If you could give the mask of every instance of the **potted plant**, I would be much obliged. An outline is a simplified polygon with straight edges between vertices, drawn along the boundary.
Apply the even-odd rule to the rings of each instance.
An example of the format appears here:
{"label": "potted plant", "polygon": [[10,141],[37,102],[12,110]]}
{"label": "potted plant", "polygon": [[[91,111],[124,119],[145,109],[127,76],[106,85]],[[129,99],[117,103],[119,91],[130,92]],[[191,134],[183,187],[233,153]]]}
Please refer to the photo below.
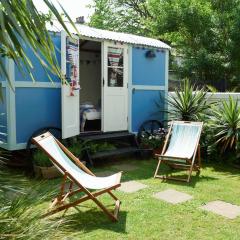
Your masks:
{"label": "potted plant", "polygon": [[153,131],[153,133],[146,132],[142,132],[141,141],[141,147],[146,148],[154,150],[153,151],[154,157],[156,153],[157,154],[160,154],[162,151],[163,146],[165,137],[166,136],[166,132],[164,128],[160,128],[158,129]]}
{"label": "potted plant", "polygon": [[34,167],[34,171],[37,177],[41,177],[45,179],[50,179],[55,178],[61,175],[57,168],[55,167],[49,159],[48,156],[39,150],[36,150],[34,153],[33,157]]}

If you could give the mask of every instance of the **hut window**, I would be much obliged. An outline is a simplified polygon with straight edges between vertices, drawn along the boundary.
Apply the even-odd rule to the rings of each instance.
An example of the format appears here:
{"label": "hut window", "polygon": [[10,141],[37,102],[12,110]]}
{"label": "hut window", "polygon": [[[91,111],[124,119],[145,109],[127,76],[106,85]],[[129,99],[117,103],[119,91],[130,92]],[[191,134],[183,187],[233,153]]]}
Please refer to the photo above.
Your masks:
{"label": "hut window", "polygon": [[124,49],[122,48],[112,47],[108,47],[108,54],[107,52],[108,60],[108,86],[111,87],[123,87],[123,68],[124,64],[123,63],[123,59]]}

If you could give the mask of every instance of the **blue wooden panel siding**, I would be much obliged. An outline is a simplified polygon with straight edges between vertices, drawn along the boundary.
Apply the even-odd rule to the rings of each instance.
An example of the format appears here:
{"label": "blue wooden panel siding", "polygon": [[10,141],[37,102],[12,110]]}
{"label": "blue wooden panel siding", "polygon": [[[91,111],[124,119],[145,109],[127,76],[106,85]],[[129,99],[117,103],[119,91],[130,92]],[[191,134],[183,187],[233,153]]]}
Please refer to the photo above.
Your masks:
{"label": "blue wooden panel siding", "polygon": [[[33,68],[32,72],[34,77],[37,82],[49,82],[50,80],[47,74],[42,67],[39,61],[30,48],[26,46],[26,52],[25,52],[31,61],[33,66]],[[56,53],[56,56],[60,67],[61,61],[61,51],[60,53],[61,45],[61,38],[59,34],[57,34],[51,33],[52,40],[54,44]],[[16,67],[15,68],[15,81],[32,81],[31,77],[30,76],[26,70],[26,68],[23,70],[24,74]],[[49,74],[54,82],[60,82],[60,80],[58,77],[51,73],[49,73]]]}
{"label": "blue wooden panel siding", "polygon": [[150,49],[133,47],[132,50],[132,84],[135,85],[143,85],[160,86],[158,85],[164,86],[165,84],[165,62],[166,58],[165,51],[163,50],[153,50],[157,57],[153,58],[147,58],[146,56],[146,52],[150,50],[152,49]]}
{"label": "blue wooden panel siding", "polygon": [[138,132],[139,128],[143,122],[147,120],[154,119],[162,120],[163,118],[163,112],[160,112],[158,107],[157,109],[156,101],[161,101],[162,105],[161,109],[163,110],[164,106],[164,101],[162,101],[162,97],[164,93],[164,91],[151,90],[135,90],[132,95],[132,100],[133,104],[132,109],[132,131],[134,132]]}
{"label": "blue wooden panel siding", "polygon": [[17,143],[26,143],[33,132],[43,127],[51,126],[56,127],[61,127],[61,88],[17,88],[16,91],[16,137]]}
{"label": "blue wooden panel siding", "polygon": [[2,88],[2,90],[3,102],[0,101],[0,132],[4,134],[0,134],[0,142],[3,141],[5,143],[7,143],[7,112],[6,105],[7,107],[6,96],[6,88]]}

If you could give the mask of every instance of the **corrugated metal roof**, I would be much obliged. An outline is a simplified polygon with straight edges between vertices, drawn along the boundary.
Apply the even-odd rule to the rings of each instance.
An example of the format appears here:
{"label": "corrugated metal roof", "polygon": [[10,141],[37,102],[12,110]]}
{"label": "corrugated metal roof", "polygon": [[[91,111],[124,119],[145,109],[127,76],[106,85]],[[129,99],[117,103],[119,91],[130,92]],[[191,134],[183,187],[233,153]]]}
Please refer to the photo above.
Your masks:
{"label": "corrugated metal roof", "polygon": [[[135,45],[148,46],[158,48],[166,49],[170,49],[170,46],[159,40],[154,39],[135,35],[131,34],[124,33],[98,29],[84,25],[80,24],[76,24],[76,26],[80,34],[84,37],[96,39],[102,40],[101,39],[105,40],[116,41]],[[49,31],[58,32],[64,29],[62,27],[59,23],[55,22],[54,21],[54,25],[47,25],[47,27]],[[76,30],[73,28],[71,24],[67,23],[66,24],[70,32],[74,34],[77,34]]]}

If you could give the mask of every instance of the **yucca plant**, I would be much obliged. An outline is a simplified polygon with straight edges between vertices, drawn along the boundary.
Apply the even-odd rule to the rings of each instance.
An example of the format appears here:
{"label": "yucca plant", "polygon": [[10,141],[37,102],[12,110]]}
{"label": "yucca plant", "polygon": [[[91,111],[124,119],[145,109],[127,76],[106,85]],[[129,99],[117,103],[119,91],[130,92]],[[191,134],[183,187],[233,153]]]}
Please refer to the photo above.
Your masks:
{"label": "yucca plant", "polygon": [[54,221],[50,221],[46,219],[42,219],[41,216],[44,212],[46,208],[40,208],[44,201],[48,201],[52,194],[45,192],[43,194],[43,188],[39,182],[38,186],[31,187],[23,193],[18,193],[18,196],[13,196],[12,199],[5,199],[0,202],[0,239],[53,239],[57,236],[55,230],[63,221],[58,220]]}
{"label": "yucca plant", "polygon": [[9,153],[6,151],[0,148],[0,239],[7,239],[5,240],[14,239],[54,239],[56,236],[55,229],[62,221],[49,221],[41,218],[44,208],[35,207],[43,204],[46,200],[48,201],[54,194],[46,189],[46,183],[42,182],[38,183],[33,183],[28,180],[22,174],[11,171],[7,168],[5,163],[8,161]]}
{"label": "yucca plant", "polygon": [[41,216],[46,210],[46,206],[42,207],[46,201],[48,206],[49,201],[56,193],[49,190],[46,182],[37,182],[33,180],[31,181],[18,172],[11,170],[0,164],[0,239],[4,239],[8,240],[13,239],[19,239],[23,240],[28,239],[55,239],[57,234],[55,230],[64,221],[59,219],[55,220],[42,219]]}
{"label": "yucca plant", "polygon": [[238,103],[238,100],[234,100],[232,96],[229,96],[228,102],[227,100],[223,100],[217,105],[212,105],[211,109],[211,113],[209,123],[209,125],[213,131],[214,132],[215,144],[221,148],[221,153],[225,152],[227,150],[237,150],[240,134],[240,107]]}
{"label": "yucca plant", "polygon": [[207,103],[207,92],[202,88],[200,89],[194,85],[191,85],[189,80],[185,79],[181,85],[180,88],[175,90],[174,95],[170,94],[169,94],[167,99],[166,100],[168,104],[168,113],[170,118],[176,120],[191,121],[195,121],[200,119],[202,114],[206,112],[209,107]]}

